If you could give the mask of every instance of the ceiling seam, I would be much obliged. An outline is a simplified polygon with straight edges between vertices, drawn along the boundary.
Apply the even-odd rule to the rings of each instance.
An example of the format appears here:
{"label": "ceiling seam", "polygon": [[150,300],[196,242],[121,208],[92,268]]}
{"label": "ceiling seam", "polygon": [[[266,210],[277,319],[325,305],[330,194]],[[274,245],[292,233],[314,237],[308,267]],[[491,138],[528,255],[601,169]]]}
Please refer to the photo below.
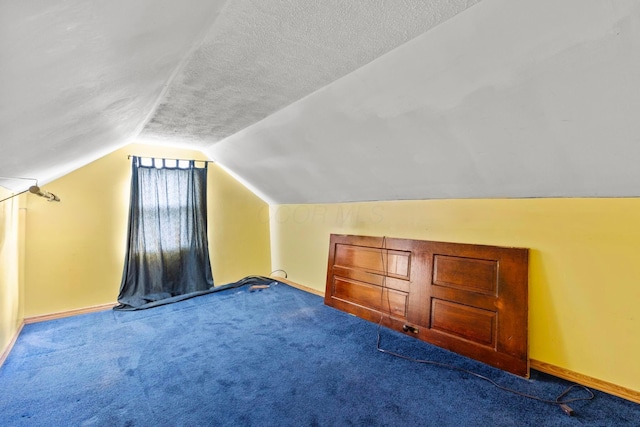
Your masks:
{"label": "ceiling seam", "polygon": [[213,19],[210,24],[206,25],[198,36],[194,37],[194,41],[163,86],[163,88],[153,105],[150,111],[145,118],[133,133],[131,140],[125,142],[122,146],[129,144],[133,140],[139,137],[141,133],[155,114],[159,106],[164,99],[166,94],[177,76],[184,68],[197,49],[201,46],[212,28],[213,28],[220,17],[223,16],[225,11],[233,0],[226,0],[223,7],[220,8]]}
{"label": "ceiling seam", "polygon": [[327,84],[288,104],[272,112],[267,116],[233,133],[218,141],[216,141],[202,150],[204,154],[211,158],[210,150],[217,145],[232,137],[253,127],[275,115],[325,90],[340,81],[380,60],[395,51],[405,47],[435,29],[457,18],[475,6],[482,2],[479,0],[478,1],[460,12],[429,28],[392,49],[377,56],[368,62],[328,83]]}

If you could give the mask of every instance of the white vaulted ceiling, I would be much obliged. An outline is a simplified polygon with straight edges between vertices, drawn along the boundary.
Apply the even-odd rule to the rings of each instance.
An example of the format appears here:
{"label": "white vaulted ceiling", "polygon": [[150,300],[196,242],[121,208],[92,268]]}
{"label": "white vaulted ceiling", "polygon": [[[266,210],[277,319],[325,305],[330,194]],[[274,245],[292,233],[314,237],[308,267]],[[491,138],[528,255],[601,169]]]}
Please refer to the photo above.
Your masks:
{"label": "white vaulted ceiling", "polygon": [[260,120],[364,65],[462,11],[479,0],[387,1],[383,0],[279,1],[242,0],[229,2],[224,11],[173,81],[153,117],[140,136],[149,141],[181,142],[206,148]]}
{"label": "white vaulted ceiling", "polygon": [[71,0],[63,2],[25,2],[0,0],[0,176],[31,176],[47,182],[132,141],[189,147],[206,152],[270,202],[291,203],[474,197],[640,196],[640,120],[640,4],[633,0],[515,0],[343,1],[247,0],[123,1]]}
{"label": "white vaulted ceiling", "polygon": [[204,0],[134,0],[100,1],[96,0],[32,1],[0,0],[0,176],[33,177],[45,181],[66,173],[122,146],[141,129],[171,75],[208,26],[212,24],[224,2]]}
{"label": "white vaulted ceiling", "polygon": [[633,1],[497,1],[487,0],[329,85],[211,147],[206,152],[240,176],[266,198],[282,203],[448,198],[539,197],[613,197],[640,196],[640,47],[640,3]]}

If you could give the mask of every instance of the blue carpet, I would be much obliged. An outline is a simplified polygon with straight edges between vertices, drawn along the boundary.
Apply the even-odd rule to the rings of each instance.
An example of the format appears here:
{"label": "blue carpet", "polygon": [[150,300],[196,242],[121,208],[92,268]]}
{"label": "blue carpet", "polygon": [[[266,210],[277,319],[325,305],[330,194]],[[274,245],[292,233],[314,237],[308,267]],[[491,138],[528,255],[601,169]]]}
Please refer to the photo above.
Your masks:
{"label": "blue carpet", "polygon": [[[6,363],[0,369],[0,426],[517,426],[640,426],[640,405],[599,392],[593,400],[571,404],[577,415],[569,418],[554,405],[541,403],[500,391],[488,383],[459,371],[413,363],[376,351],[377,326],[323,305],[321,298],[278,283],[267,289],[251,292],[245,287],[208,295],[144,311],[128,312],[108,311],[35,324],[26,325]],[[506,386],[553,400],[569,383],[534,371],[528,381],[383,328],[381,332],[381,347],[409,356],[454,364],[487,376]]]}

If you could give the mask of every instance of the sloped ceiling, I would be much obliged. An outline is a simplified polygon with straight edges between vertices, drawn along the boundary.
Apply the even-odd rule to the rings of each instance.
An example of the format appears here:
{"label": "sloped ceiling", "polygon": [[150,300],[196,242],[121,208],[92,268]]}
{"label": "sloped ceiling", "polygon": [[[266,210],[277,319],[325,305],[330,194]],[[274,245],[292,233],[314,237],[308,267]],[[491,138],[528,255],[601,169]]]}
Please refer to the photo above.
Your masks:
{"label": "sloped ceiling", "polygon": [[[147,142],[205,148],[344,75],[458,13],[479,0],[437,0],[421,1],[349,0],[308,1],[286,0],[126,0],[0,1],[0,176],[34,177],[46,182],[133,141],[148,122],[140,138]],[[2,180],[0,184],[14,188],[25,183]]]}
{"label": "sloped ceiling", "polygon": [[267,1],[257,0],[239,0],[229,2],[220,18],[209,30],[203,42],[194,52],[172,82],[153,117],[145,127],[139,138],[149,142],[181,143],[204,149],[262,119],[362,66],[462,11],[479,0],[386,1],[382,0]]}
{"label": "sloped ceiling", "polygon": [[[0,176],[37,178],[44,182],[68,172],[120,147],[139,132],[172,74],[193,45],[214,21],[224,2],[207,0],[186,0],[178,2],[170,0],[126,0],[10,1],[0,0]],[[14,188],[25,183],[3,180],[0,184]]]}
{"label": "sloped ceiling", "polygon": [[268,200],[285,203],[447,198],[523,197],[619,197],[640,196],[640,3],[633,1],[534,1],[487,0],[320,90],[209,148],[207,153],[243,178]]}
{"label": "sloped ceiling", "polygon": [[636,116],[640,108],[640,4],[633,0],[549,0],[417,1],[218,1],[111,1],[72,0],[64,2],[1,2],[0,21],[0,175],[52,179],[132,141],[183,146],[203,150],[271,203],[292,203],[475,197],[640,197],[640,127]]}

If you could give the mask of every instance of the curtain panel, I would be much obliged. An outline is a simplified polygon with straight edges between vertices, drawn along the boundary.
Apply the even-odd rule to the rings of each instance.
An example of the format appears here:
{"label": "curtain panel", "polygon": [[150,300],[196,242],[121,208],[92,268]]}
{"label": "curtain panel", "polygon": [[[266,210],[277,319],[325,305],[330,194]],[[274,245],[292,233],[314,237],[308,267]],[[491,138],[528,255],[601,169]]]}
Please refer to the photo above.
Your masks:
{"label": "curtain panel", "polygon": [[206,199],[207,163],[202,167],[196,167],[195,161],[171,161],[160,159],[145,159],[133,156],[127,250],[123,275],[118,299],[119,305],[114,309],[125,310],[147,308],[205,293],[214,286],[208,250]]}

